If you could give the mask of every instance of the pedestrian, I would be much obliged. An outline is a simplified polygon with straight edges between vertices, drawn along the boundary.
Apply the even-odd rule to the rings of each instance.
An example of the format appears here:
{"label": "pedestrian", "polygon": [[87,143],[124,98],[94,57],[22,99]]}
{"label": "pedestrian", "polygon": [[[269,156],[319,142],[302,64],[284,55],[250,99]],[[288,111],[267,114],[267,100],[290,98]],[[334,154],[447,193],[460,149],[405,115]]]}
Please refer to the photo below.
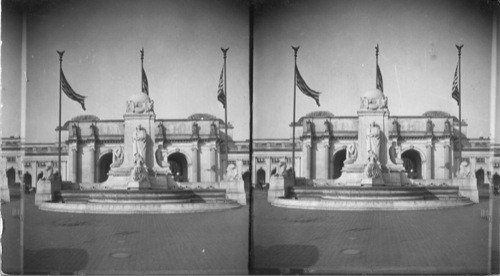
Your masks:
{"label": "pedestrian", "polygon": [[495,173],[492,178],[492,182],[494,189],[494,194],[495,196],[499,196],[500,194],[499,190],[500,188],[500,175],[499,175],[496,173]]}

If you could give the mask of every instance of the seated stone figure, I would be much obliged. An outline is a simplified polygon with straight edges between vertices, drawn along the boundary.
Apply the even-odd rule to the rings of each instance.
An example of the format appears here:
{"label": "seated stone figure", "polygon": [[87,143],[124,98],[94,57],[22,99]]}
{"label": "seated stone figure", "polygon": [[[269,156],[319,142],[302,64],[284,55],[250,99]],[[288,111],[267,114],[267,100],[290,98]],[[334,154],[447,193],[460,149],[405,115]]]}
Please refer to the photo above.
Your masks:
{"label": "seated stone figure", "polygon": [[113,168],[119,167],[123,162],[124,158],[123,150],[121,146],[120,147],[114,150],[113,153],[113,163],[109,166]]}
{"label": "seated stone figure", "polygon": [[237,174],[238,174],[236,166],[233,164],[229,164],[227,167],[225,180],[230,181],[236,180],[237,178]]}
{"label": "seated stone figure", "polygon": [[278,176],[284,176],[286,174],[286,170],[287,166],[285,160],[280,160],[278,171],[278,173],[277,171]]}
{"label": "seated stone figure", "polygon": [[357,150],[356,145],[357,144],[353,143],[347,147],[347,157],[345,161],[344,160],[344,164],[351,164],[355,162],[357,158]]}
{"label": "seated stone figure", "polygon": [[471,170],[470,165],[468,161],[465,160],[461,162],[459,171],[458,176],[460,178],[467,178],[471,176]]}
{"label": "seated stone figure", "polygon": [[51,165],[47,165],[45,169],[43,174],[43,178],[41,179],[45,180],[49,180],[53,179],[53,167]]}

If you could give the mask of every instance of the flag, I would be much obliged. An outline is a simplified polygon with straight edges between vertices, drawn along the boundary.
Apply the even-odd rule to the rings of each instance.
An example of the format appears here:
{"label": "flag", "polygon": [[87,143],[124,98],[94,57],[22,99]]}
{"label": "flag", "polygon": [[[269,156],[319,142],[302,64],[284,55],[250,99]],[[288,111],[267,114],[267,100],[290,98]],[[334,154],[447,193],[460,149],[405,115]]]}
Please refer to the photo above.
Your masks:
{"label": "flag", "polygon": [[295,66],[296,80],[296,84],[299,89],[307,96],[311,97],[312,98],[316,101],[317,105],[320,106],[319,99],[319,95],[322,93],[313,90],[310,88],[308,86],[305,82],[300,73],[297,66]]}
{"label": "flag", "polygon": [[377,63],[376,80],[376,88],[383,92],[383,81],[381,71]]}
{"label": "flag", "polygon": [[143,67],[142,70],[142,92],[147,94],[148,96],[149,94],[149,90],[147,77],[145,71]]}
{"label": "flag", "polygon": [[218,94],[217,99],[222,103],[224,108],[226,107],[226,95],[224,89],[224,67],[221,72],[220,77],[218,89]]}
{"label": "flag", "polygon": [[454,76],[453,84],[452,89],[452,98],[456,100],[458,105],[460,105],[460,94],[458,84],[458,71],[459,65],[457,64],[456,70]]}
{"label": "flag", "polygon": [[71,99],[80,103],[84,111],[85,110],[86,110],[84,101],[86,97],[78,94],[73,90],[67,81],[64,74],[62,68],[60,71],[61,81],[61,83],[62,91]]}

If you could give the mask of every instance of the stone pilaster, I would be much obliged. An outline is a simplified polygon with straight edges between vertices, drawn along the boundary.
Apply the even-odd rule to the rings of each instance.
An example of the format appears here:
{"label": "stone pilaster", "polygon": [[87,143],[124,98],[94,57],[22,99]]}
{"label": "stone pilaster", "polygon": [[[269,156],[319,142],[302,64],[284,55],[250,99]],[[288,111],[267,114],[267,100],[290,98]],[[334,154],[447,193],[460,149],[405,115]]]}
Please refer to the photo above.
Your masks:
{"label": "stone pilaster", "polygon": [[[69,156],[69,160],[68,160],[70,175],[69,180],[73,183],[77,183],[78,163],[78,146],[77,144],[73,144],[71,145],[70,145],[68,154]],[[35,178],[36,180],[36,175]]]}
{"label": "stone pilaster", "polygon": [[303,146],[302,166],[302,177],[304,177],[308,179],[310,179],[311,175],[311,148],[312,146],[310,141],[304,141]]}
{"label": "stone pilaster", "polygon": [[426,144],[426,167],[425,178],[428,180],[433,178],[433,169],[432,162],[433,146],[432,142]]}
{"label": "stone pilaster", "polygon": [[330,146],[329,144],[329,140],[325,140],[323,141],[317,145],[318,149],[318,157],[319,157],[316,164],[317,171],[316,172],[316,178],[321,179],[328,179],[329,175],[329,150]]}
{"label": "stone pilaster", "polygon": [[199,149],[198,146],[194,145],[193,145],[191,149],[192,149],[192,169],[191,167],[192,172],[192,176],[190,180],[190,182],[199,182],[199,173],[198,158]]}
{"label": "stone pilaster", "polygon": [[210,181],[212,182],[216,182],[218,181],[217,176],[217,149],[215,146],[211,146],[210,149]]}
{"label": "stone pilaster", "polygon": [[443,162],[444,160],[443,169],[443,175],[444,179],[448,179],[452,176],[450,174],[452,166],[451,161],[450,155],[451,147],[449,144],[445,144],[444,146],[443,144]]}
{"label": "stone pilaster", "polygon": [[471,174],[472,177],[475,177],[475,173],[477,168],[477,162],[476,158],[470,158],[470,162]]}
{"label": "stone pilaster", "polygon": [[89,144],[88,149],[88,157],[89,171],[88,182],[94,183],[95,181],[95,170],[96,166],[95,161],[95,153],[96,149],[95,148],[95,144],[91,143],[93,144]]}

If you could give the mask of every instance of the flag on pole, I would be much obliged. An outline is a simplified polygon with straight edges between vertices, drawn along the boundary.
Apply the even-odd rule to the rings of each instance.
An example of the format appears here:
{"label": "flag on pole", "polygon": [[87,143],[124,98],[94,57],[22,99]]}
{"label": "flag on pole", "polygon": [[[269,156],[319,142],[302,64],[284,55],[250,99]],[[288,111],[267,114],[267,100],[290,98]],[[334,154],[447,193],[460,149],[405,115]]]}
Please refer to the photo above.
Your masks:
{"label": "flag on pole", "polygon": [[147,77],[145,71],[143,67],[142,70],[142,92],[147,94],[148,96],[149,94],[149,90]]}
{"label": "flag on pole", "polygon": [[457,64],[456,70],[454,76],[452,91],[452,98],[456,100],[458,105],[460,105],[460,94],[458,84],[458,71],[459,65]]}
{"label": "flag on pole", "polygon": [[221,72],[220,77],[218,89],[218,94],[217,99],[222,103],[224,108],[226,107],[226,95],[224,89],[224,67]]}
{"label": "flag on pole", "polygon": [[319,99],[319,95],[322,93],[313,90],[310,88],[308,86],[305,82],[300,73],[297,66],[295,66],[296,80],[296,84],[303,94],[312,98],[316,101],[317,105],[320,106]]}
{"label": "flag on pole", "polygon": [[71,99],[81,104],[83,110],[86,110],[84,101],[85,101],[86,96],[82,96],[82,95],[76,93],[71,87],[67,81],[64,74],[62,69],[60,70],[61,78],[61,83],[62,91]]}
{"label": "flag on pole", "polygon": [[376,80],[376,88],[383,92],[383,80],[382,76],[381,71],[378,64],[377,63]]}

